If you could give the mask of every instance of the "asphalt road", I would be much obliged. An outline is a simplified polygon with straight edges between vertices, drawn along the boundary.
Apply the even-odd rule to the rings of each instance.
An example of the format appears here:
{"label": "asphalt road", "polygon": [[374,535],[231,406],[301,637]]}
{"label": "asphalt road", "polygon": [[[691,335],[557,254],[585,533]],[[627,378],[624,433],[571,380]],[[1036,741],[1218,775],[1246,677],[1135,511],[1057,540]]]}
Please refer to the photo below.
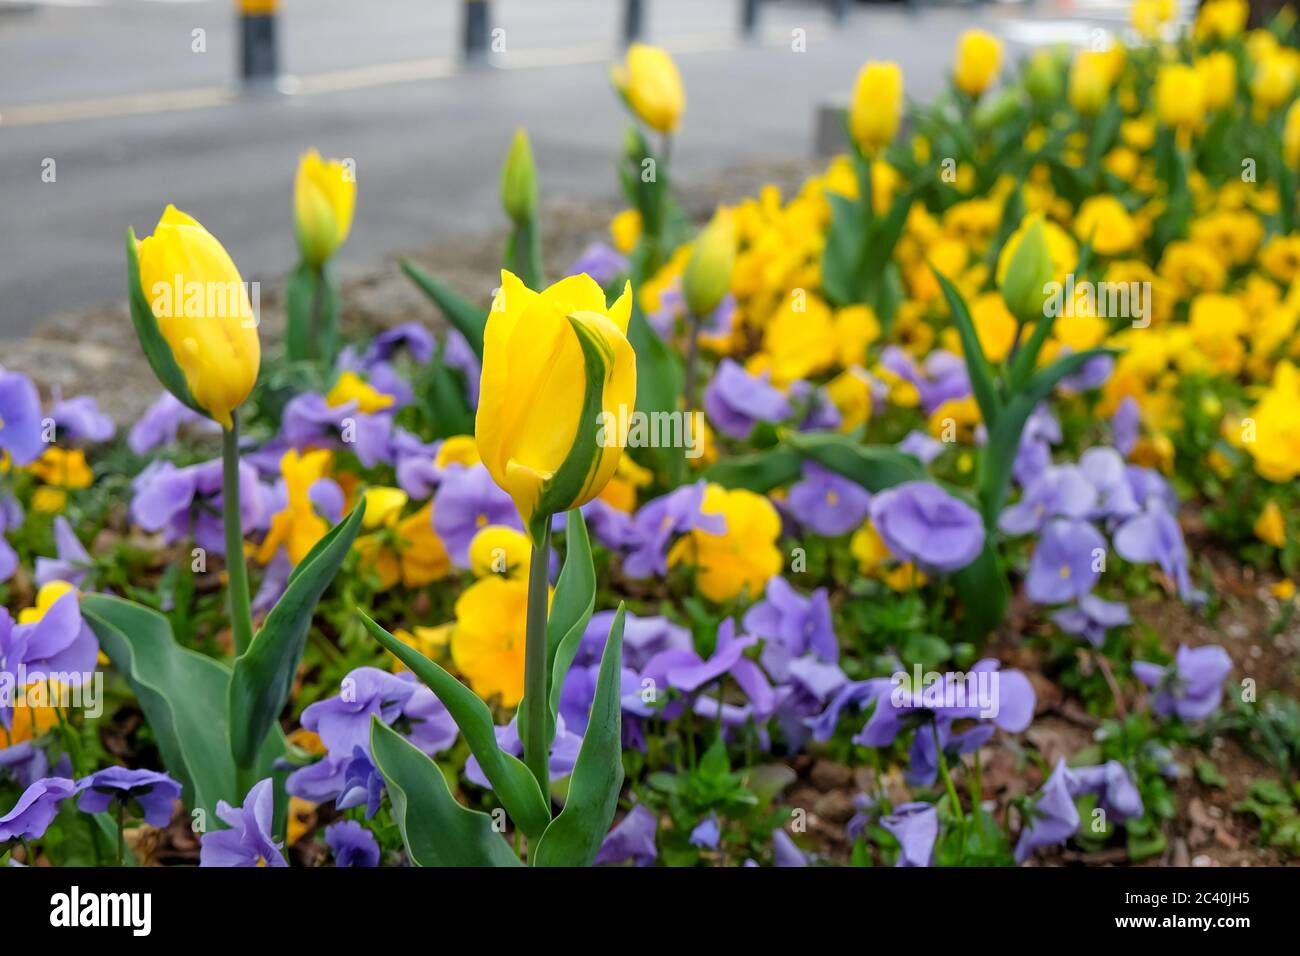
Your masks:
{"label": "asphalt road", "polygon": [[[290,191],[298,154],[309,146],[356,161],[359,193],[355,225],[343,258],[344,273],[362,271],[398,251],[461,235],[481,235],[498,227],[497,170],[513,129],[522,124],[533,138],[546,197],[613,199],[617,189],[612,168],[625,118],[607,80],[608,63],[618,54],[621,3],[616,0],[494,0],[494,22],[504,29],[505,50],[486,67],[463,69],[457,62],[459,4],[450,0],[283,0],[281,21],[283,67],[295,79],[293,95],[241,95],[234,81],[234,21],[229,0],[0,0],[0,336],[23,335],[50,314],[125,298],[121,243],[127,224],[147,233],[167,201],[192,212],[224,242],[247,278],[275,284],[294,263]],[[809,156],[816,103],[849,87],[858,66],[867,58],[894,58],[903,65],[909,95],[925,97],[939,84],[959,32],[976,21],[1017,43],[1071,38],[1083,28],[1056,13],[995,6],[909,15],[899,6],[854,7],[846,23],[836,26],[821,3],[764,4],[761,36],[748,44],[738,37],[736,0],[646,0],[648,37],[676,53],[689,99],[675,154],[675,176],[687,182],[754,158],[777,160]],[[795,28],[808,31],[807,52],[790,49]],[[192,52],[200,28],[206,52]]]}

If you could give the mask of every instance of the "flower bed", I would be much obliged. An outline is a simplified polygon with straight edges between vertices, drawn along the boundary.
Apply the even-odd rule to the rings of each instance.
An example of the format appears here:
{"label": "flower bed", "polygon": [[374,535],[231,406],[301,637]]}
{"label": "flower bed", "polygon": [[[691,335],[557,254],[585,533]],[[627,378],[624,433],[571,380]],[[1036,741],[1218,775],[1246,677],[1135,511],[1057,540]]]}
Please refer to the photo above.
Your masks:
{"label": "flower bed", "polygon": [[125,242],[132,325],[163,393],[122,437],[90,397],[43,399],[23,374],[0,372],[0,442],[7,454],[0,571],[11,611],[0,622],[0,849],[11,863],[198,862],[203,865],[1008,865],[1053,862],[1278,862],[1300,852],[1295,598],[1300,460],[1300,241],[1295,222],[1300,132],[1294,19],[1246,33],[1243,2],[1209,0],[1188,36],[1167,37],[1167,4],[1137,3],[1138,46],[1040,51],[1012,66],[994,37],[972,30],[959,40],[950,86],[934,103],[906,105],[896,65],[865,64],[846,119],[852,149],[786,198],[771,186],[694,226],[675,199],[670,164],[686,94],[667,54],[635,44],[612,77],[633,118],[617,166],[629,206],[556,282],[544,276],[537,171],[524,133],[509,146],[500,181],[510,235],[491,301],[471,302],[413,262],[402,269],[447,319],[440,331],[412,321],[363,337],[341,328],[335,259],[348,234],[358,184],[348,163],[303,155],[293,200],[301,261],[286,283],[283,349],[264,350],[251,290],[217,238],[170,205],[150,235]]}

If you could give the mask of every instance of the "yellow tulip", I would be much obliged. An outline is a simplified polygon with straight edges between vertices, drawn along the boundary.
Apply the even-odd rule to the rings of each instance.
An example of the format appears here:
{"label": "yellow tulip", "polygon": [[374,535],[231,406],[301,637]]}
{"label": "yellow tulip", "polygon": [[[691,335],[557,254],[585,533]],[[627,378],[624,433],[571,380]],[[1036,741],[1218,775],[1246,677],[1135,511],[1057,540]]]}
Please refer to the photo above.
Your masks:
{"label": "yellow tulip", "polygon": [[1196,68],[1202,74],[1206,109],[1221,110],[1231,105],[1236,96],[1236,63],[1231,54],[1221,50],[1216,50],[1197,61]]}
{"label": "yellow tulip", "polygon": [[1002,45],[996,37],[982,30],[972,29],[964,32],[959,39],[953,78],[958,89],[972,97],[979,97],[996,78],[1001,63]]}
{"label": "yellow tulip", "polygon": [[353,218],[356,192],[355,176],[350,166],[338,160],[323,160],[318,151],[313,149],[301,155],[295,182],[294,201],[295,221],[300,249],[305,259],[314,266],[319,266],[332,256],[348,237]]}
{"label": "yellow tulip", "polygon": [[1181,63],[1162,65],[1158,72],[1155,92],[1156,110],[1162,124],[1185,134],[1200,129],[1205,123],[1205,97],[1204,74],[1192,67]]}
{"label": "yellow tulip", "polygon": [[635,42],[629,47],[623,65],[614,67],[611,71],[612,84],[623,95],[631,109],[650,127],[661,133],[672,133],[677,129],[685,103],[685,95],[680,75],[672,58],[664,49]]}
{"label": "yellow tulip", "polygon": [[1264,110],[1269,111],[1279,108],[1290,98],[1296,82],[1296,68],[1292,58],[1280,53],[1275,53],[1265,57],[1255,65],[1250,87],[1252,97],[1258,107]]}
{"label": "yellow tulip", "polygon": [[1283,136],[1283,152],[1286,163],[1294,169],[1300,169],[1300,100],[1296,100],[1287,112]]}
{"label": "yellow tulip", "polygon": [[511,496],[535,542],[541,542],[546,520],[554,514],[581,506],[598,495],[615,472],[627,438],[627,429],[636,398],[636,362],[626,332],[632,308],[631,284],[611,307],[599,285],[586,274],[565,278],[540,293],[529,289],[512,273],[505,271],[485,327],[480,397],[475,430],[479,455],[496,483]]}
{"label": "yellow tulip", "polygon": [[1077,53],[1071,68],[1068,81],[1068,95],[1071,106],[1083,115],[1093,115],[1100,111],[1110,93],[1113,76],[1113,66],[1110,53],[1086,50]]}
{"label": "yellow tulip", "polygon": [[896,134],[901,120],[903,105],[903,77],[899,66],[892,62],[868,62],[861,69],[857,77],[849,112],[849,129],[853,138],[864,153],[873,153],[891,142]]}
{"label": "yellow tulip", "polygon": [[255,384],[260,364],[260,346],[257,327],[248,292],[233,261],[219,242],[193,218],[168,204],[152,235],[138,241],[135,248],[139,272],[140,291],[150,308],[194,403],[227,429],[232,427],[231,413],[246,399]]}

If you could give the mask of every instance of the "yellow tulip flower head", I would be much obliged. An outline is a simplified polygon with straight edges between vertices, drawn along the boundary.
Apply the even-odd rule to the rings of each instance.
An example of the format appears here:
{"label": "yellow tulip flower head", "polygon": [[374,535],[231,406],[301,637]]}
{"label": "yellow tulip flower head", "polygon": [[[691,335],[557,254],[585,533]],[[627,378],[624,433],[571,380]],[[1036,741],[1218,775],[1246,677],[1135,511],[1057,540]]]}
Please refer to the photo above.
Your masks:
{"label": "yellow tulip flower head", "polygon": [[565,278],[540,293],[529,289],[512,273],[505,271],[485,327],[480,396],[475,428],[479,456],[497,484],[511,496],[534,541],[540,542],[549,516],[580,506],[597,496],[615,472],[627,438],[627,430],[636,395],[636,358],[626,335],[632,304],[630,283],[614,305],[607,305],[602,288],[586,274]]}
{"label": "yellow tulip flower head", "polygon": [[1250,86],[1252,97],[1258,108],[1267,111],[1272,111],[1285,104],[1291,95],[1296,83],[1297,73],[1294,58],[1280,52],[1267,55],[1255,64]]}
{"label": "yellow tulip flower head", "polygon": [[958,89],[972,97],[979,97],[996,79],[1002,58],[1002,44],[996,37],[982,30],[972,29],[964,32],[958,42],[953,78]]}
{"label": "yellow tulip flower head", "polygon": [[[217,239],[189,215],[168,204],[152,235],[136,241],[132,234],[130,251],[137,274],[138,288],[132,292],[132,314],[145,351],[156,374],[181,401],[206,414],[228,429],[232,428],[232,412],[247,398],[255,383],[260,365],[260,340],[249,294],[231,257]],[[157,340],[159,332],[169,354],[165,354]]]}
{"label": "yellow tulip flower head", "polygon": [[871,154],[889,144],[896,135],[902,117],[903,103],[903,75],[896,62],[873,62],[865,63],[857,77],[849,112],[849,127],[852,137],[864,153]]}
{"label": "yellow tulip flower head", "polygon": [[1300,169],[1300,100],[1296,100],[1287,112],[1283,135],[1283,152],[1286,163],[1294,169]]}
{"label": "yellow tulip flower head", "polygon": [[1162,124],[1175,130],[1184,136],[1199,129],[1204,125],[1206,112],[1204,74],[1191,66],[1179,63],[1162,65],[1158,72],[1155,92],[1156,110]]}
{"label": "yellow tulip flower head", "polygon": [[636,115],[652,129],[665,134],[674,132],[678,126],[685,104],[685,95],[680,75],[671,56],[661,48],[635,42],[629,47],[623,64],[612,68],[611,77],[613,84]]}
{"label": "yellow tulip flower head", "polygon": [[1217,50],[1209,53],[1196,62],[1196,68],[1202,75],[1206,109],[1221,110],[1231,105],[1235,97],[1237,77],[1236,62],[1230,53],[1222,50]]}
{"label": "yellow tulip flower head", "polygon": [[1068,95],[1071,106],[1083,115],[1094,115],[1100,111],[1110,94],[1114,71],[1111,53],[1084,49],[1077,54],[1072,64],[1068,80]]}
{"label": "yellow tulip flower head", "polygon": [[355,176],[352,166],[339,160],[324,160],[316,149],[312,149],[301,156],[295,181],[294,200],[295,221],[299,246],[303,257],[314,266],[319,266],[332,256],[348,237],[353,218],[356,192]]}

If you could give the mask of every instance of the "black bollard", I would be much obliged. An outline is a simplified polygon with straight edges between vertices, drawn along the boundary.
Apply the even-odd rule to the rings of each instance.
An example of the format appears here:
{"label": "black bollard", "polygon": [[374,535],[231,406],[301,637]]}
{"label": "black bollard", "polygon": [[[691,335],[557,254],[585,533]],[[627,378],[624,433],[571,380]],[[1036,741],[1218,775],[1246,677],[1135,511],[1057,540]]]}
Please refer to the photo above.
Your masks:
{"label": "black bollard", "polygon": [[490,35],[490,12],[488,0],[464,0],[463,35],[463,57],[468,61],[480,61],[486,59],[489,51]]}
{"label": "black bollard", "polygon": [[240,25],[241,77],[245,85],[274,85],[279,77],[276,22],[277,18],[277,0],[240,0]]}
{"label": "black bollard", "polygon": [[741,0],[740,31],[745,38],[752,38],[757,31],[759,0]]}
{"label": "black bollard", "polygon": [[644,5],[643,0],[625,0],[623,23],[623,41],[625,46],[629,45],[642,39],[644,27]]}

